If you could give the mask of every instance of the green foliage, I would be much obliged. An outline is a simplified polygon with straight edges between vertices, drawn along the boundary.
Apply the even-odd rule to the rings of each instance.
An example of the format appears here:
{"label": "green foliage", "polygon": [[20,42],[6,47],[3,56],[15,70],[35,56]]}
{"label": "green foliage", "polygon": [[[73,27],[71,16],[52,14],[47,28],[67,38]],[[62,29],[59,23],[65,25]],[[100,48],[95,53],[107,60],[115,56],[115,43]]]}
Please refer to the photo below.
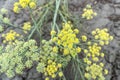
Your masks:
{"label": "green foliage", "polygon": [[32,67],[34,63],[32,62],[40,60],[39,59],[39,50],[37,46],[36,47],[36,42],[34,40],[30,40],[27,42],[21,41],[17,41],[15,44],[11,45],[7,45],[5,48],[4,52],[0,55],[0,60],[1,58],[0,63],[0,68],[1,66],[0,71],[1,73],[5,73],[8,77],[12,77],[16,75],[14,74],[22,74],[24,69],[26,68],[30,68]]}

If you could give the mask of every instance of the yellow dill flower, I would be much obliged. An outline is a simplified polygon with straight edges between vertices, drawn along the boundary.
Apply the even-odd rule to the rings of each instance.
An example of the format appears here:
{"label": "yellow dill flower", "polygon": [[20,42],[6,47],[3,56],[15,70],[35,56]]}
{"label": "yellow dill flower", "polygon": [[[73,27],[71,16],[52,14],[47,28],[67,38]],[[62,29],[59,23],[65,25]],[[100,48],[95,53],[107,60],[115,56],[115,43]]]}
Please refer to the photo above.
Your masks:
{"label": "yellow dill flower", "polygon": [[22,8],[26,8],[28,6],[27,3],[23,2],[20,3],[20,4]]}
{"label": "yellow dill flower", "polygon": [[89,61],[88,58],[85,58],[83,59],[85,63]]}
{"label": "yellow dill flower", "polygon": [[36,7],[36,3],[34,2],[30,2],[29,5],[31,9],[35,9]]}
{"label": "yellow dill flower", "polygon": [[89,57],[92,55],[89,53],[85,54]]}
{"label": "yellow dill flower", "polygon": [[30,22],[26,22],[25,24],[24,22],[23,29],[26,34],[28,30],[29,32],[31,30],[31,26]]}
{"label": "yellow dill flower", "polygon": [[96,33],[96,31],[92,31],[92,35],[95,35]]}
{"label": "yellow dill flower", "polygon": [[60,78],[61,77],[63,76],[63,72],[59,72],[58,74]]}
{"label": "yellow dill flower", "polygon": [[84,34],[82,37],[82,41],[86,42],[87,40],[87,38]]}
{"label": "yellow dill flower", "polygon": [[14,6],[13,10],[15,13],[19,13],[20,12],[20,8],[18,6]]}
{"label": "yellow dill flower", "polygon": [[79,32],[79,30],[78,29],[74,29],[74,31],[77,35]]}
{"label": "yellow dill flower", "polygon": [[[76,35],[79,31],[80,30],[76,29],[72,30],[72,26],[74,26],[70,23],[72,22],[65,22],[67,23],[63,23],[63,28],[58,34],[54,36],[52,41],[57,43],[59,46],[63,46],[63,51],[62,51],[64,55],[69,55],[67,54],[73,55],[73,52],[75,56],[76,54],[77,56],[77,52],[78,53],[82,50],[79,48],[77,48],[72,45],[74,45],[79,44],[79,40]],[[56,34],[56,32],[55,31],[51,31],[51,34]],[[74,50],[75,52],[72,51]]]}
{"label": "yellow dill flower", "polygon": [[86,53],[86,57],[84,58],[84,62],[88,65],[86,69],[86,72],[84,76],[88,79],[92,79],[97,80],[95,79],[101,80],[105,80],[105,77],[102,75],[107,74],[108,74],[108,70],[104,69],[104,64],[100,61],[99,60],[101,56],[103,58],[104,57],[104,53],[101,53],[101,46],[106,45],[104,44],[109,44],[109,41],[113,39],[112,35],[111,37],[109,33],[108,34],[108,29],[104,28],[106,29],[101,29],[97,28],[96,30],[92,31],[92,34],[96,40],[97,40],[99,41],[95,43],[91,43],[90,41],[89,45],[87,41],[88,47],[89,48],[85,51],[84,49],[84,53]]}
{"label": "yellow dill flower", "polygon": [[49,77],[46,77],[45,80],[50,80]]}
{"label": "yellow dill flower", "polygon": [[63,65],[59,63],[58,66],[58,68],[61,68],[62,66]]}
{"label": "yellow dill flower", "polygon": [[[100,75],[102,75],[103,68],[95,63],[93,63],[93,64],[89,66],[88,73],[89,71],[88,75],[89,73],[91,77],[91,78],[96,79],[98,77],[99,79]],[[86,77],[88,80],[90,77]],[[97,73],[96,74],[96,72],[97,72]]]}
{"label": "yellow dill flower", "polygon": [[88,41],[87,44],[90,45],[91,45],[91,41]]}
{"label": "yellow dill flower", "polygon": [[61,41],[59,40],[57,40],[57,44],[60,45],[61,43]]}
{"label": "yellow dill flower", "polygon": [[113,36],[110,36],[110,40],[113,40]]}
{"label": "yellow dill flower", "polygon": [[92,5],[87,5],[86,8],[83,9],[83,11],[82,18],[86,18],[88,20],[93,19],[93,16],[96,16],[97,14],[98,13],[94,12],[91,6]]}
{"label": "yellow dill flower", "polygon": [[84,74],[85,78],[89,79],[91,76],[89,73],[86,73]]}
{"label": "yellow dill flower", "polygon": [[[71,49],[73,48],[73,44],[68,44],[68,48]],[[68,41],[68,43],[69,43],[69,42]]]}
{"label": "yellow dill flower", "polygon": [[44,67],[44,74],[48,74],[46,75],[52,77],[50,78],[55,78],[57,75],[59,71],[59,68],[63,67],[62,66],[62,64],[54,62],[55,61],[49,60],[48,59],[48,63],[46,67],[45,69]]}
{"label": "yellow dill flower", "polygon": [[94,37],[95,39],[99,40],[99,43],[102,47],[104,44],[108,45],[110,40],[113,40],[113,36],[109,36],[111,35],[109,34],[107,29],[105,28],[100,30],[98,27],[95,31],[92,32],[95,32]]}
{"label": "yellow dill flower", "polygon": [[53,47],[53,52],[57,53],[58,51],[58,47],[54,46],[56,47]]}
{"label": "yellow dill flower", "polygon": [[100,46],[96,45],[98,44],[94,44],[91,46],[89,46],[89,51],[92,55],[94,57],[98,55],[99,53],[100,55],[100,50],[101,50]]}
{"label": "yellow dill flower", "polygon": [[98,57],[94,57],[92,60],[96,62],[100,59],[96,58]]}
{"label": "yellow dill flower", "polygon": [[81,48],[79,47],[76,48],[77,53],[80,53],[81,52]]}
{"label": "yellow dill flower", "polygon": [[22,1],[26,1],[27,4],[29,4],[31,0],[24,0]]}
{"label": "yellow dill flower", "polygon": [[19,6],[20,5],[19,2],[15,2],[14,5],[15,6]]}
{"label": "yellow dill flower", "polygon": [[108,70],[106,68],[104,71],[104,74],[108,74]]}
{"label": "yellow dill flower", "polygon": [[9,43],[13,42],[13,40],[14,42],[16,38],[20,36],[19,34],[12,30],[11,30],[7,33],[2,35],[3,38],[4,36],[5,40],[3,40],[4,43],[8,42]]}
{"label": "yellow dill flower", "polygon": [[88,50],[86,49],[84,49],[84,53],[88,53]]}
{"label": "yellow dill flower", "polygon": [[59,39],[57,37],[53,37],[52,40],[54,42],[55,42]]}
{"label": "yellow dill flower", "polygon": [[19,0],[19,4],[20,4],[22,8],[26,8],[28,5],[30,1],[31,0]]}
{"label": "yellow dill flower", "polygon": [[51,64],[52,62],[52,60],[48,60],[48,64]]}
{"label": "yellow dill flower", "polygon": [[100,66],[103,67],[104,67],[104,65],[101,61]]}
{"label": "yellow dill flower", "polygon": [[29,0],[19,0],[19,2],[20,4],[24,2],[27,4],[31,1]]}
{"label": "yellow dill flower", "polygon": [[54,78],[57,76],[54,74],[52,74],[51,77]]}
{"label": "yellow dill flower", "polygon": [[79,43],[79,39],[77,37],[75,40],[74,38],[74,43],[77,44]]}
{"label": "yellow dill flower", "polygon": [[109,41],[107,41],[103,42],[107,45],[109,44]]}
{"label": "yellow dill flower", "polygon": [[67,55],[69,54],[69,50],[68,49],[64,49],[64,53],[62,54]]}
{"label": "yellow dill flower", "polygon": [[66,30],[71,29],[71,25],[72,27],[71,22],[66,22],[68,23],[63,23],[63,29]]}
{"label": "yellow dill flower", "polygon": [[104,45],[104,41],[99,41],[99,43],[102,47]]}
{"label": "yellow dill flower", "polygon": [[[20,0],[17,2],[14,3],[14,7],[13,10],[15,13],[19,13],[20,10],[20,8],[25,8],[29,6],[32,9],[36,8],[36,4],[35,1],[31,1],[31,0]],[[19,7],[20,7],[20,8]]]}
{"label": "yellow dill flower", "polygon": [[86,63],[89,65],[92,63],[89,59]]}
{"label": "yellow dill flower", "polygon": [[97,35],[95,35],[95,39],[99,39],[99,36]]}
{"label": "yellow dill flower", "polygon": [[104,53],[101,53],[100,56],[103,57],[104,57]]}
{"label": "yellow dill flower", "polygon": [[53,35],[57,34],[56,33],[56,31],[52,30],[50,34]]}

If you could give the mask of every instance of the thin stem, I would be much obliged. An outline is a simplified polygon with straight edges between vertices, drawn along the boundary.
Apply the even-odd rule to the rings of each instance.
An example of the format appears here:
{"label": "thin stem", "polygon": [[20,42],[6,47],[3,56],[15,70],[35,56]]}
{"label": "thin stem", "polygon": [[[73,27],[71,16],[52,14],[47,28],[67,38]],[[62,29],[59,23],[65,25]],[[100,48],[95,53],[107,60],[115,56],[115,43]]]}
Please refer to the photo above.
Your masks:
{"label": "thin stem", "polygon": [[68,0],[64,0],[64,3],[65,9],[68,13]]}
{"label": "thin stem", "polygon": [[84,76],[82,75],[84,75],[81,70],[80,67],[79,62],[77,67],[78,69],[78,70],[80,73],[82,80],[85,80]]}
{"label": "thin stem", "polygon": [[76,74],[77,74],[76,70],[75,61],[73,60],[72,59],[73,63],[72,61],[73,65],[72,66],[74,74],[75,74],[75,80],[76,80],[77,76]]}
{"label": "thin stem", "polygon": [[56,22],[58,11],[60,4],[60,0],[56,0],[56,7],[54,15],[53,22],[52,30],[54,30],[56,23]]}
{"label": "thin stem", "polygon": [[66,80],[64,73],[63,75],[63,80]]}
{"label": "thin stem", "polygon": [[37,26],[41,27],[41,24],[44,19],[45,18],[47,13],[48,13],[49,9],[48,7],[45,12],[39,21],[38,20]]}
{"label": "thin stem", "polygon": [[56,24],[56,27],[59,34],[60,31],[59,26]]}
{"label": "thin stem", "polygon": [[14,25],[10,23],[5,23],[2,21],[1,23],[8,25],[9,25],[9,27],[17,28],[23,30],[23,29]]}
{"label": "thin stem", "polygon": [[51,0],[53,1],[50,1],[46,4],[45,5],[41,5],[39,8],[32,12],[35,13],[44,8],[48,8],[48,6],[53,4],[55,1],[56,0]]}
{"label": "thin stem", "polygon": [[59,9],[59,13],[64,22],[68,22],[65,20],[65,18],[60,10]]}
{"label": "thin stem", "polygon": [[[48,11],[49,8],[47,8],[47,9],[42,17],[38,23],[36,23],[32,15],[31,16],[31,17],[33,21],[35,26],[31,33],[28,37],[28,39],[30,39],[37,28],[38,26],[40,27],[42,26],[42,23],[43,20],[45,16]],[[39,25],[41,22],[41,25],[39,26]],[[41,35],[41,34],[40,33],[40,35]]]}
{"label": "thin stem", "polygon": [[32,11],[29,7],[30,13],[30,15],[32,20],[34,24],[34,28],[31,33],[28,37],[28,40],[31,38],[34,32],[37,28],[37,25],[35,19],[33,17]]}
{"label": "thin stem", "polygon": [[[40,30],[41,34],[42,33],[41,28],[43,24],[43,22],[49,10],[49,9],[48,7],[44,14],[41,18],[39,22],[38,21],[37,26],[39,26]],[[40,35],[40,47],[41,47],[42,35]]]}

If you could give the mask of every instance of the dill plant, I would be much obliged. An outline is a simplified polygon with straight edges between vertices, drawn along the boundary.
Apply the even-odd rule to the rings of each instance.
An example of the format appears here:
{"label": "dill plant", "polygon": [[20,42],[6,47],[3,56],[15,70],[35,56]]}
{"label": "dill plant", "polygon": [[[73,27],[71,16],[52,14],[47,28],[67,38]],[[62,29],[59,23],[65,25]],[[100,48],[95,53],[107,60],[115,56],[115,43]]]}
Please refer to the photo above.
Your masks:
{"label": "dill plant", "polygon": [[[42,77],[46,80],[68,80],[72,77],[73,80],[105,80],[105,76],[109,73],[101,59],[104,59],[104,55],[105,55],[101,50],[104,45],[108,45],[111,40],[113,40],[113,36],[111,36],[106,28],[104,29],[100,29],[98,28],[91,32],[92,39],[90,39],[87,35],[82,33],[82,30],[80,30],[76,26],[75,27],[76,22],[72,17],[69,11],[68,2],[67,0],[51,0],[46,2],[46,4],[38,6],[37,4],[38,0],[18,0],[20,1],[14,3],[13,6],[13,10],[16,14],[20,13],[23,9],[28,10],[30,15],[31,21],[27,21],[22,24],[22,26],[17,27],[10,22],[8,18],[3,16],[3,14],[7,13],[7,10],[3,9],[1,10],[0,19],[2,26],[5,25],[11,27],[10,31],[3,34],[2,39],[3,37],[3,44],[7,44],[4,47],[0,45],[0,71],[1,73],[5,73],[9,78],[13,77],[17,75],[23,75],[26,69],[30,69],[34,66],[35,67],[37,72],[42,74]],[[80,17],[79,19],[89,20],[93,19],[93,17],[97,16],[97,13],[93,10],[91,5],[86,5],[86,6],[83,10],[82,18]],[[44,25],[49,21],[48,17],[50,17],[51,21],[50,38],[48,39],[44,39],[42,35],[43,33],[44,34],[42,30]],[[11,30],[17,28],[21,30],[24,34],[24,35],[18,33],[14,30]],[[73,75],[66,75],[65,69],[69,69],[70,67],[71,71],[66,71]],[[33,39],[34,36],[36,36],[37,40]],[[1,28],[1,32],[3,31]],[[38,16],[35,15],[38,14]],[[37,35],[34,34],[37,33]],[[69,65],[70,63],[71,67]]]}

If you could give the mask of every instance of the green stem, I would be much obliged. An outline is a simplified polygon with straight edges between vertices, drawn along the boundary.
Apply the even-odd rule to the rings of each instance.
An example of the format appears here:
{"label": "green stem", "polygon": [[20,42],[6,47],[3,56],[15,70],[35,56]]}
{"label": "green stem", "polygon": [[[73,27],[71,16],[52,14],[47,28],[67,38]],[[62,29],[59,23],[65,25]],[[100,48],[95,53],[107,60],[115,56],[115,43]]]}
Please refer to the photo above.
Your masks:
{"label": "green stem", "polygon": [[63,80],[66,80],[64,73],[63,75]]}
{"label": "green stem", "polygon": [[66,12],[68,12],[68,0],[64,0],[64,4]]}
{"label": "green stem", "polygon": [[85,80],[84,76],[82,75],[84,75],[81,70],[80,68],[80,64],[76,62],[78,61],[75,60],[75,65],[79,65],[77,66],[76,66],[81,76],[82,80]]}
{"label": "green stem", "polygon": [[38,12],[38,10],[40,10],[44,8],[48,8],[49,6],[53,5],[56,0],[51,0],[53,1],[46,2],[46,4],[41,5],[40,8],[39,8],[34,11],[35,12],[33,13]]}
{"label": "green stem", "polygon": [[59,34],[60,31],[59,26],[56,24],[56,27]]}
{"label": "green stem", "polygon": [[59,13],[64,22],[68,22],[65,20],[65,18],[60,10]]}
{"label": "green stem", "polygon": [[37,27],[38,25],[41,29],[42,23],[43,21],[46,16],[47,12],[48,14],[49,8],[47,8],[45,12],[39,21],[38,20]]}
{"label": "green stem", "polygon": [[72,65],[74,76],[76,77],[74,79],[76,80],[77,76],[76,74],[77,74],[75,63],[74,59],[73,61],[72,59],[73,63],[72,61],[73,65]]}
{"label": "green stem", "polygon": [[[47,8],[47,9],[41,18],[39,22],[38,20],[37,26],[39,26],[40,30],[41,34],[42,33],[41,28],[42,28],[43,22],[49,10],[49,8]],[[42,35],[40,35],[40,47],[41,47]]]}
{"label": "green stem", "polygon": [[[32,17],[34,17],[32,13],[32,11],[29,7],[30,13],[30,15],[32,20],[34,24],[34,27],[31,33],[28,37],[28,40],[31,38],[34,32],[37,28],[38,27],[36,22],[34,18]],[[38,32],[39,32],[39,31],[38,30]]]}
{"label": "green stem", "polygon": [[52,30],[54,30],[56,23],[56,22],[58,11],[60,4],[60,0],[56,0],[56,7],[54,15],[53,22]]}
{"label": "green stem", "polygon": [[[42,25],[42,22],[47,12],[47,13],[49,8],[47,8],[47,9],[42,17],[40,20],[37,24],[32,15],[31,15],[32,20],[35,26],[33,29],[30,35],[28,36],[28,39],[30,39],[37,28],[38,29],[38,25],[41,28]],[[39,33],[41,37],[40,31]],[[41,24],[40,23],[41,23]],[[40,24],[40,25],[39,25]]]}
{"label": "green stem", "polygon": [[23,30],[23,29],[18,26],[18,27],[10,23],[8,23],[0,22],[7,25],[10,27],[17,28]]}

